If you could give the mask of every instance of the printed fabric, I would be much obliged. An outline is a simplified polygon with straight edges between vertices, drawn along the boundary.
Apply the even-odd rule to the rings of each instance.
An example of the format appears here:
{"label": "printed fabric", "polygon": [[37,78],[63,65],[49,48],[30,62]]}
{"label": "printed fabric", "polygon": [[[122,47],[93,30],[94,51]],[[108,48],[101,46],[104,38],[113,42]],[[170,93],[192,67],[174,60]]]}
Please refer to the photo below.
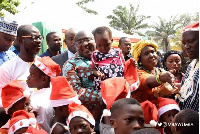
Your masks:
{"label": "printed fabric", "polygon": [[100,90],[101,81],[107,79],[107,78],[120,77],[124,77],[124,64],[125,62],[123,58],[123,54],[122,54],[121,50],[117,49],[111,49],[109,53],[107,54],[102,53],[98,51],[94,51],[92,54],[91,58],[93,63],[93,68],[97,69],[99,71],[105,75],[104,78],[100,78],[96,76],[94,76],[94,86],[95,90]]}
{"label": "printed fabric", "polygon": [[178,104],[179,105],[181,110],[184,109],[192,109],[198,112],[199,112],[199,62],[198,62],[195,60],[193,60],[188,67],[183,79],[182,80],[181,85],[181,89],[179,93],[179,95],[176,100]]}
{"label": "printed fabric", "polygon": [[75,54],[75,56],[68,60],[67,61],[64,65],[63,68],[63,77],[64,75],[67,79],[69,83],[76,92],[81,95],[79,99],[81,100],[82,104],[86,106],[89,110],[94,108],[98,105],[102,105],[102,103],[100,91],[94,89],[93,82],[93,72],[91,66],[92,62],[89,60],[83,57],[81,57],[77,54]]}
{"label": "printed fabric", "polygon": [[0,52],[0,66],[5,62],[11,59],[11,58],[16,56],[16,54],[10,50],[4,52]]}

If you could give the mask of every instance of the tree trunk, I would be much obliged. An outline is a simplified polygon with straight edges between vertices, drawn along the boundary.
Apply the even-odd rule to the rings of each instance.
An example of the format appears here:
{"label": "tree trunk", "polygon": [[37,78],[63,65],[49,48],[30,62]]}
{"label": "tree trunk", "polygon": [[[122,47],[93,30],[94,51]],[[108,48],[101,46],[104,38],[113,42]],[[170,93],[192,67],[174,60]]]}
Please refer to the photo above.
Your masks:
{"label": "tree trunk", "polygon": [[168,50],[168,41],[166,37],[164,40],[164,42],[165,50],[163,51],[167,52]]}

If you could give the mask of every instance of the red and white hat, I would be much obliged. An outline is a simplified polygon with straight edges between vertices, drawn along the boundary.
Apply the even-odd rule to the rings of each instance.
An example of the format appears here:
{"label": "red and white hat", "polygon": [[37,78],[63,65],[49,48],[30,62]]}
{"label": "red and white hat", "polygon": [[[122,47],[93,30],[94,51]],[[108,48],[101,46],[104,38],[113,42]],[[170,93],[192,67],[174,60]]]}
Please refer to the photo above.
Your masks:
{"label": "red and white hat", "polygon": [[[114,78],[110,78],[105,80],[101,82],[101,93],[103,101],[107,106],[107,109],[110,110],[111,107],[114,102],[119,99],[124,98],[130,98],[130,88],[128,82],[122,77],[116,77]],[[110,116],[110,115],[109,111],[105,110],[104,108],[103,115],[104,116]]]}
{"label": "red and white hat", "polygon": [[50,97],[50,99],[52,107],[56,107],[70,104],[72,103],[76,103],[81,104],[80,99],[79,101],[78,96],[73,89],[64,76],[59,76],[57,77],[53,77],[51,78],[52,90]]}
{"label": "red and white hat", "polygon": [[199,22],[195,22],[197,23],[193,23],[187,26],[183,29],[182,34],[185,32],[190,31],[199,31]]}
{"label": "red and white hat", "polygon": [[145,120],[145,124],[150,124],[150,122],[151,120],[158,121],[158,112],[156,107],[155,104],[154,104],[151,102],[147,100],[143,102],[142,101],[141,106],[143,110]]}
{"label": "red and white hat", "polygon": [[18,101],[25,97],[31,96],[30,95],[30,94],[26,89],[26,92],[23,88],[23,87],[18,81],[14,80],[14,81],[9,82],[7,85],[2,88],[1,99],[2,97],[2,104],[6,112],[8,112],[8,109],[12,107],[14,103],[15,104]]}
{"label": "red and white hat", "polygon": [[59,76],[59,75],[61,72],[60,66],[49,57],[48,56],[42,57],[43,58],[37,56],[34,60],[33,63],[35,65],[42,71],[47,75],[51,77],[54,77]]}
{"label": "red and white hat", "polygon": [[134,60],[135,59],[131,58],[129,60],[125,62],[124,75],[124,77],[127,81],[129,83],[131,92],[136,91],[139,86],[140,83],[137,71],[137,69],[133,64]]}
{"label": "red and white hat", "polygon": [[30,125],[25,133],[21,133],[24,134],[49,134],[47,132],[42,129],[38,130],[38,129],[31,126]]}
{"label": "red and white hat", "polygon": [[81,117],[88,121],[88,122],[94,126],[95,126],[95,120],[93,116],[88,110],[85,106],[79,104],[73,103],[68,106],[69,115],[67,121],[67,125],[69,126],[70,121],[75,117]]}
{"label": "red and white hat", "polygon": [[11,134],[16,133],[14,132],[21,128],[26,127],[32,126],[32,127],[36,128],[37,124],[36,124],[37,122],[35,117],[33,113],[27,113],[27,112],[23,110],[21,110],[14,112],[14,113],[10,121],[8,134]]}
{"label": "red and white hat", "polygon": [[158,97],[158,113],[159,119],[161,115],[168,111],[175,109],[179,111],[180,111],[180,109],[176,101],[172,99],[166,98]]}

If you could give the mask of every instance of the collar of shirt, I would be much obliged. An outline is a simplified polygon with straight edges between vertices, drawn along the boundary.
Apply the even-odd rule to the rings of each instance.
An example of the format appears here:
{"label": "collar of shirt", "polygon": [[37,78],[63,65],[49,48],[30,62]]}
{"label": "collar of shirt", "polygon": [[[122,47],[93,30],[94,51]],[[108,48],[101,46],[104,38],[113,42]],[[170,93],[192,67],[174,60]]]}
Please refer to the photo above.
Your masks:
{"label": "collar of shirt", "polygon": [[69,59],[73,56],[75,55],[70,51],[68,49],[68,59]]}

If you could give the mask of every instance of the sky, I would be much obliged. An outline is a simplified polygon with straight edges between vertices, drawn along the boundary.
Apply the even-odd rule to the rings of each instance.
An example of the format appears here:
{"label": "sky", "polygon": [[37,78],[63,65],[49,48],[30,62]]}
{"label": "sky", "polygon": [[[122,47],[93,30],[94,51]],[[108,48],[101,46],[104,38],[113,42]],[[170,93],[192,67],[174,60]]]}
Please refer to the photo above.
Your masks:
{"label": "sky", "polygon": [[[95,27],[104,25],[109,26],[108,21],[105,17],[111,14],[113,10],[119,5],[126,6],[128,7],[129,3],[135,6],[139,5],[139,15],[152,16],[147,23],[152,24],[158,22],[158,16],[167,20],[172,16],[179,15],[185,13],[190,13],[194,14],[195,12],[199,12],[199,0],[189,0],[191,1],[185,0],[96,0],[92,2],[85,5],[87,7],[96,10],[100,15],[92,15],[87,13],[74,3],[80,0],[24,0],[20,0],[21,4],[17,9],[21,12],[15,15],[6,15],[11,19],[15,20],[19,22],[19,24],[24,24],[41,21],[46,22],[52,27],[59,27],[66,28],[75,27],[81,29],[93,30]],[[116,34],[121,34],[116,30],[112,29]]]}

